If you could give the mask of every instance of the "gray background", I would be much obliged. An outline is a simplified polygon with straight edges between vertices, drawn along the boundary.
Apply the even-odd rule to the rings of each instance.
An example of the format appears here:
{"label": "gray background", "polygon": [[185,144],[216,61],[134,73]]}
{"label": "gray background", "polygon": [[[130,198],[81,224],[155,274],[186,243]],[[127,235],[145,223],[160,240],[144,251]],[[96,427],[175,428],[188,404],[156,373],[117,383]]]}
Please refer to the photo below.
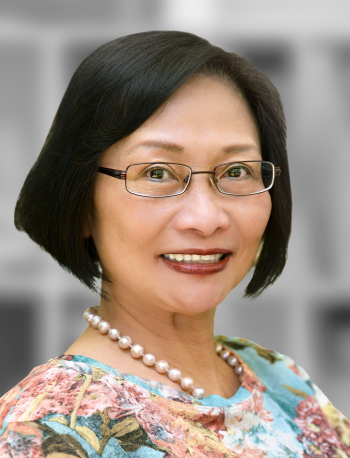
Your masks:
{"label": "gray background", "polygon": [[290,356],[302,365],[339,410],[350,418],[349,380],[350,376],[350,332],[349,237],[350,229],[349,200],[350,158],[349,151],[350,129],[350,5],[348,1],[244,0],[127,0],[123,1],[29,0],[0,1],[0,132],[1,144],[0,193],[0,396],[26,375],[32,367],[64,352],[85,327],[82,314],[86,307],[98,303],[98,298],[62,269],[24,234],[16,231],[13,224],[13,209],[24,179],[40,150],[70,77],[83,58],[102,43],[126,34],[153,29],[190,31],[206,38],[214,44],[242,55],[269,76],[282,95],[288,124],[288,141],[294,204],[292,237],[287,267],[278,282],[255,301],[243,300],[242,295],[247,279],[233,291],[218,308],[216,330],[218,334],[241,336]]}

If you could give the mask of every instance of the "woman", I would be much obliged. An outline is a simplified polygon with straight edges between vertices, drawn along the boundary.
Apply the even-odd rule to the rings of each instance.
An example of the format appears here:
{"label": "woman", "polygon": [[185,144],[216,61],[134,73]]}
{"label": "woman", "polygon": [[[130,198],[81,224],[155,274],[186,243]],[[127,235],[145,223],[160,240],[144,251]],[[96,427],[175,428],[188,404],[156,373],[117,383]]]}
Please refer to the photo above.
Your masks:
{"label": "woman", "polygon": [[83,314],[90,326],[63,355],[37,367],[0,401],[0,456],[100,457],[263,457],[350,456],[350,425],[291,359],[240,338],[213,337],[215,308],[254,265],[254,274],[246,290],[247,297],[256,297],[280,275],[285,264],[291,224],[291,198],[285,140],[285,123],[279,95],[268,79],[241,57],[226,52],[193,35],[179,32],[148,32],[120,38],[99,48],[80,65],[69,85],[40,156],[27,177],[14,212],[17,229],[22,230],[88,287],[95,290],[95,279],[102,278],[101,304]]}

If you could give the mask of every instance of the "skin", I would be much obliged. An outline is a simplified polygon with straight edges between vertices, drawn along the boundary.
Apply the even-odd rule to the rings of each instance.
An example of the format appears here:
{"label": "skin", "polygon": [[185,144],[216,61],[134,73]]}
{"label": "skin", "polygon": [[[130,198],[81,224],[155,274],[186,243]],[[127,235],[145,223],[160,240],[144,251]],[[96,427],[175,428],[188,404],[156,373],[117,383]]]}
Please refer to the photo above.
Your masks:
{"label": "skin", "polygon": [[[252,266],[271,211],[271,200],[268,192],[250,196],[232,196],[219,193],[212,185],[207,174],[194,175],[187,191],[180,196],[157,199],[136,196],[126,192],[124,181],[97,173],[93,199],[94,211],[86,225],[84,237],[93,237],[104,270],[113,281],[113,285],[103,284],[111,297],[110,303],[101,300],[99,314],[125,335],[130,336],[158,358],[167,360],[171,367],[178,367],[185,376],[194,378],[194,385],[204,387],[207,395],[215,393],[227,398],[237,391],[239,383],[233,370],[216,355],[213,346],[214,319],[216,307],[243,278]],[[167,161],[189,165],[194,170],[211,170],[220,163],[243,160],[261,160],[259,133],[255,121],[244,99],[227,83],[202,75],[197,75],[186,82],[155,115],[128,137],[110,147],[102,156],[100,166],[124,170],[130,164],[138,162]],[[179,385],[130,357],[130,352],[121,350],[116,343],[89,327],[65,353],[89,356],[123,371],[164,383],[179,389]],[[194,275],[181,273],[168,267],[160,255],[167,253],[177,253],[190,248],[210,249],[221,248],[231,251],[231,255],[224,270],[210,275]],[[171,147],[160,147],[160,143],[175,144],[182,149]],[[145,142],[156,142],[159,146],[146,146]],[[230,152],[222,151],[230,146]]]}

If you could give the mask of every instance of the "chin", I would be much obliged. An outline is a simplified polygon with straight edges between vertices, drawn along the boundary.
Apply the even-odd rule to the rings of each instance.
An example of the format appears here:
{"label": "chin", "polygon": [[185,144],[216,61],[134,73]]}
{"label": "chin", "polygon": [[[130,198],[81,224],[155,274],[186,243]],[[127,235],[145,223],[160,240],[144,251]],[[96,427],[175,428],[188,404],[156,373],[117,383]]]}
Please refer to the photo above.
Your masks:
{"label": "chin", "polygon": [[199,289],[195,288],[189,291],[183,290],[181,295],[179,298],[179,288],[177,291],[176,297],[173,296],[173,303],[176,309],[180,311],[181,310],[186,314],[191,315],[195,315],[209,311],[214,309],[222,302],[229,292],[231,290],[224,291],[224,288],[212,290],[208,288],[203,287]]}
{"label": "chin", "polygon": [[170,303],[178,310],[182,310],[188,314],[194,315],[214,309],[222,302],[232,289],[234,289],[246,275],[242,274],[238,275],[232,272],[223,272],[218,274],[203,277],[188,275],[181,275],[182,278],[175,282],[168,279],[166,288],[167,292],[166,298],[164,298],[164,302]]}

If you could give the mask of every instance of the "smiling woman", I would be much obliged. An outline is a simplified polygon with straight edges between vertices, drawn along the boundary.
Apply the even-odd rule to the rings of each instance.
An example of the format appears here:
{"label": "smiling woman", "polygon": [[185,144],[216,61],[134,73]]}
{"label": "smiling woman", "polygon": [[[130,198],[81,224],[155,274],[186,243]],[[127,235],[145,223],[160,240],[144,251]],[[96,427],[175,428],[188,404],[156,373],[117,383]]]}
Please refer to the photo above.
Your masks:
{"label": "smiling woman", "polygon": [[279,94],[269,80],[240,56],[223,51],[194,35],[181,32],[148,32],[120,38],[99,48],[82,63],[70,82],[40,156],[27,177],[16,206],[15,224],[88,287],[96,290],[95,279],[102,279],[100,306],[89,308],[83,315],[89,326],[64,354],[35,369],[0,400],[0,456],[157,457],[257,457],[350,456],[350,424],[290,358],[238,337],[213,337],[215,309],[251,269],[255,269],[245,295],[255,297],[276,280],[284,268],[291,225],[291,197],[285,139],[285,122]]}
{"label": "smiling woman", "polygon": [[[259,134],[255,121],[241,95],[229,85],[207,75],[196,75],[183,84],[169,100],[138,129],[106,150],[101,157],[99,170],[126,170],[125,177],[128,194],[122,182],[102,173],[98,174],[95,181],[92,211],[85,230],[85,237],[92,237],[103,264],[104,272],[116,287],[105,283],[104,290],[120,304],[112,316],[108,310],[102,315],[118,323],[125,321],[119,315],[125,307],[129,314],[135,312],[146,323],[154,309],[158,316],[160,312],[179,312],[190,315],[211,309],[223,300],[230,290],[238,284],[252,266],[271,212],[271,198],[268,192],[253,194],[255,189],[265,188],[263,182],[253,176],[261,174],[261,162],[247,162],[261,159]],[[223,260],[191,259],[191,264],[183,256],[190,255],[223,255]],[[174,276],[174,272],[202,275],[201,283],[194,290],[193,277]],[[197,174],[204,169],[212,171],[222,162],[216,173]],[[233,192],[225,195],[216,188]],[[222,271],[221,277],[209,275]],[[133,284],[144,285],[136,291]],[[175,159],[183,161],[184,165],[174,163]],[[236,178],[234,173],[243,174],[243,178]],[[169,259],[168,254],[174,254],[174,260]],[[163,196],[167,199],[151,199]]]}

